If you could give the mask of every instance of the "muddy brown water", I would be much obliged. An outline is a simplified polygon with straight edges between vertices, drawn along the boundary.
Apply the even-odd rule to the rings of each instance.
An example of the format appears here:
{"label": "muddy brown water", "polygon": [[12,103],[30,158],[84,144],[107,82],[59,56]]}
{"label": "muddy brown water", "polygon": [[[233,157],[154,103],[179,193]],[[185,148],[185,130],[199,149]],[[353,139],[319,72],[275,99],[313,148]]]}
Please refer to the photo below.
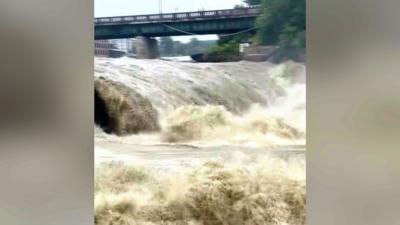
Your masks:
{"label": "muddy brown water", "polygon": [[221,146],[198,146],[183,144],[164,144],[144,145],[128,144],[101,140],[96,142],[95,160],[97,165],[102,163],[116,161],[121,161],[129,165],[151,168],[158,171],[171,172],[177,171],[188,168],[194,168],[210,161],[226,164],[233,164],[250,165],[258,159],[268,156],[275,157],[288,161],[293,160],[305,160],[305,146],[301,145],[285,145],[270,147],[255,147],[233,146],[219,145]]}

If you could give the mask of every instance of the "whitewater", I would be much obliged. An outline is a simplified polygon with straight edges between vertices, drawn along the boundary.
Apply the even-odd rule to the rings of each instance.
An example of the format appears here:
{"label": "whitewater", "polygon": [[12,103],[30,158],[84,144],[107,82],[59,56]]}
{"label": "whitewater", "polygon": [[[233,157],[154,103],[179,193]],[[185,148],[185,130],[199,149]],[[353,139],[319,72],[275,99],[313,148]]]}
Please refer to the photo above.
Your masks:
{"label": "whitewater", "polygon": [[262,62],[195,63],[186,61],[166,60],[143,60],[128,58],[95,58],[95,77],[120,83],[150,103],[158,113],[157,122],[160,128],[155,131],[121,135],[110,134],[95,125],[96,197],[95,206],[96,224],[103,225],[107,224],[194,225],[290,224],[296,225],[305,224],[305,151],[306,137],[305,88],[306,72],[304,64],[292,62],[277,64]]}

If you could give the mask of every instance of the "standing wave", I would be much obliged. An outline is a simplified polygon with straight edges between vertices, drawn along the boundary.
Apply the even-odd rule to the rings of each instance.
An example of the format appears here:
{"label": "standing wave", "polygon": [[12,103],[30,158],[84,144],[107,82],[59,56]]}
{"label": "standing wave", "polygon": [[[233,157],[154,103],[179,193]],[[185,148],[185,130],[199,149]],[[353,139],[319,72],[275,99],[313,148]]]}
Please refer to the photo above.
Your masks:
{"label": "standing wave", "polygon": [[215,162],[208,162],[199,167],[190,169],[185,173],[163,179],[162,177],[151,173],[151,170],[130,166],[120,163],[102,164],[96,171],[95,218],[95,225],[109,225],[113,224],[124,225],[220,225],[263,225],[267,224],[278,225],[300,225],[305,224],[305,188],[304,161],[287,162],[282,160],[267,157],[247,167],[243,166],[225,165]]}

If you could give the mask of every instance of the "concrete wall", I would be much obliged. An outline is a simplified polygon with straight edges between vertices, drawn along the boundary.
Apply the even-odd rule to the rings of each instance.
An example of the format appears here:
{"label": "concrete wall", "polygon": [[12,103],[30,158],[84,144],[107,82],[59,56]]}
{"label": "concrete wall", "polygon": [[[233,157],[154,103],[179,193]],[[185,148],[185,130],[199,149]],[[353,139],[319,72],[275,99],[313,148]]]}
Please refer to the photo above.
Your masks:
{"label": "concrete wall", "polygon": [[153,38],[142,36],[138,36],[137,39],[136,44],[135,42],[137,58],[140,59],[154,59],[159,57],[159,53],[157,40]]}
{"label": "concrete wall", "polygon": [[278,63],[290,60],[298,62],[305,62],[305,50],[297,48],[280,48],[277,46],[248,46],[243,48],[243,59],[250,61],[269,61],[274,63]]}

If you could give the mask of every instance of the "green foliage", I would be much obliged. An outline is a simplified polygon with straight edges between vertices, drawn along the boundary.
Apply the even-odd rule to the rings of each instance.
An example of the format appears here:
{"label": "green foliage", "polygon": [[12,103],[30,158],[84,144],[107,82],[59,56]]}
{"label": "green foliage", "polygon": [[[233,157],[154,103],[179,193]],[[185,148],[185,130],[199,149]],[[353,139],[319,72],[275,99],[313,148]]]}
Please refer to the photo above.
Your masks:
{"label": "green foliage", "polygon": [[242,33],[244,34],[233,35],[235,36],[222,37],[217,41],[216,45],[209,49],[209,53],[230,53],[235,54],[239,53],[239,47],[240,43],[249,43],[253,37],[253,34],[249,33]]}
{"label": "green foliage", "polygon": [[260,5],[262,0],[244,0],[244,3],[248,5]]}
{"label": "green foliage", "polygon": [[183,43],[179,41],[175,41],[170,37],[162,37],[161,39],[160,37],[159,47],[161,56],[186,56],[194,54],[206,52],[209,48],[215,44],[215,40],[206,41],[202,41],[195,38],[193,38],[187,43]]}
{"label": "green foliage", "polygon": [[163,55],[168,56],[173,54],[175,49],[174,42],[172,38],[170,37],[161,37],[160,40],[160,44],[159,49],[160,47],[160,53]]}
{"label": "green foliage", "polygon": [[241,43],[245,43],[250,42],[254,34],[250,33],[241,33],[243,34],[239,34],[231,36],[225,36],[227,37],[221,36],[217,42],[217,44],[222,44],[232,42]]}
{"label": "green foliage", "polygon": [[246,8],[246,6],[242,4],[240,5],[238,4],[234,6],[234,9],[239,9]]}
{"label": "green foliage", "polygon": [[305,48],[305,0],[244,0],[243,2],[247,5],[261,5],[263,14],[257,19],[257,34],[248,33],[225,37],[221,37],[217,44],[208,51],[212,53],[239,53],[239,43],[254,43],[261,45],[278,45],[282,47],[286,47]]}
{"label": "green foliage", "polygon": [[235,54],[239,53],[239,42],[235,41],[236,40],[231,40],[231,41],[223,43],[218,43],[218,44],[213,46],[213,47],[209,49],[209,53],[228,53]]}
{"label": "green foliage", "polygon": [[262,0],[262,7],[263,13],[257,21],[258,31],[255,39],[258,44],[265,45],[275,45],[277,44],[283,47],[297,47],[301,48],[305,47],[305,31],[306,27],[305,18],[305,0]]}

